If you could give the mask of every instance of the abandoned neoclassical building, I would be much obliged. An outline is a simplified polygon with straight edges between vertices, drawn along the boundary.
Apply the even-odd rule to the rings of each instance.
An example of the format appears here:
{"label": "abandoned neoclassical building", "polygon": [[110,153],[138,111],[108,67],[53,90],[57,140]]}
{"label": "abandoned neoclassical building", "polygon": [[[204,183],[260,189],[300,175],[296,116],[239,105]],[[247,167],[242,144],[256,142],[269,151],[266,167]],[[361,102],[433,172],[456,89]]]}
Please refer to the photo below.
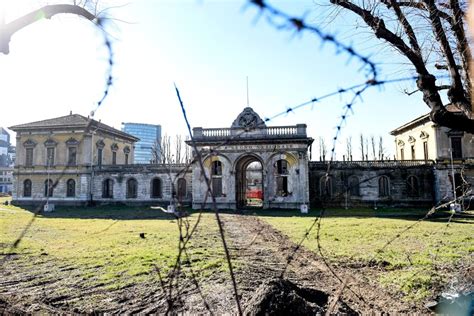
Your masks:
{"label": "abandoned neoclassical building", "polygon": [[[85,205],[90,203],[165,204],[172,202],[199,208],[210,208],[213,200],[208,192],[212,191],[217,206],[222,209],[242,209],[252,207],[297,209],[303,205],[345,207],[373,206],[420,207],[430,206],[453,197],[469,194],[474,178],[472,136],[452,131],[444,131],[447,137],[461,137],[451,141],[468,147],[455,160],[453,166],[445,156],[433,157],[426,155],[420,160],[405,160],[403,156],[391,161],[335,161],[328,167],[328,162],[308,161],[308,153],[313,139],[307,136],[305,123],[292,126],[269,126],[249,106],[242,111],[228,128],[193,128],[193,140],[186,143],[193,148],[194,161],[187,164],[133,164],[134,144],[137,138],[92,119],[76,114],[10,127],[17,135],[17,156],[14,175],[13,202],[18,205],[31,205],[47,201],[59,205]],[[431,132],[424,119],[420,118],[395,130],[397,144],[424,142],[427,137],[436,138],[438,134]]]}

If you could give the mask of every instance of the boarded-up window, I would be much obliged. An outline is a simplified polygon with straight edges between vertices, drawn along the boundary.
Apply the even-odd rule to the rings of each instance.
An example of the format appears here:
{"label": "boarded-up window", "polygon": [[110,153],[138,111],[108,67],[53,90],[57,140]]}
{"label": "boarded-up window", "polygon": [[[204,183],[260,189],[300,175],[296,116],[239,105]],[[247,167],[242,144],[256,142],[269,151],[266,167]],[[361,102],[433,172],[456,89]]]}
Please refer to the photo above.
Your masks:
{"label": "boarded-up window", "polygon": [[31,197],[32,193],[32,184],[31,180],[27,179],[23,182],[23,196],[26,197]]}
{"label": "boarded-up window", "polygon": [[288,163],[285,159],[281,159],[276,162],[276,195],[279,196],[287,196],[289,192],[288,191]]}
{"label": "boarded-up window", "polygon": [[419,196],[419,182],[417,177],[413,176],[409,176],[407,179],[407,192],[408,196],[415,197]]}
{"label": "boarded-up window", "polygon": [[158,178],[154,178],[151,183],[151,197],[154,198],[161,198],[162,196],[162,184],[160,179]]}
{"label": "boarded-up window", "polygon": [[359,178],[356,176],[352,176],[349,178],[348,185],[348,191],[351,197],[352,196],[360,196],[360,187],[359,182],[360,184]]}
{"label": "boarded-up window", "polygon": [[186,180],[184,178],[180,178],[179,180],[178,178],[178,200],[181,200],[185,198],[187,193],[187,187],[186,189],[187,184]]}
{"label": "boarded-up window", "polygon": [[70,178],[67,182],[67,197],[74,197],[75,195],[75,180],[71,179]]}
{"label": "boarded-up window", "polygon": [[220,177],[213,177],[212,180],[212,189],[214,196],[218,197],[221,196],[222,196],[222,178]]}
{"label": "boarded-up window", "polygon": [[454,159],[458,159],[462,158],[462,138],[460,137],[451,137],[451,142],[452,156]]}
{"label": "boarded-up window", "polygon": [[52,197],[53,195],[54,186],[53,188],[53,181],[51,179],[44,181],[44,196],[47,197]]}
{"label": "boarded-up window", "polygon": [[113,198],[113,184],[114,184],[112,179],[107,179],[103,181],[102,188],[102,197],[105,198]]}
{"label": "boarded-up window", "polygon": [[222,162],[220,161],[213,161],[211,167],[211,171],[212,191],[214,195],[214,196],[219,197],[223,195],[222,188]]}
{"label": "boarded-up window", "polygon": [[320,178],[320,195],[323,196],[328,197],[332,197],[333,193],[332,177],[324,176]]}
{"label": "boarded-up window", "polygon": [[138,186],[138,184],[136,180],[132,178],[127,181],[127,185],[126,198],[130,199],[131,198],[137,198]]}
{"label": "boarded-up window", "polygon": [[379,196],[381,197],[385,197],[390,195],[389,185],[389,181],[388,177],[384,176],[380,176],[378,182]]}

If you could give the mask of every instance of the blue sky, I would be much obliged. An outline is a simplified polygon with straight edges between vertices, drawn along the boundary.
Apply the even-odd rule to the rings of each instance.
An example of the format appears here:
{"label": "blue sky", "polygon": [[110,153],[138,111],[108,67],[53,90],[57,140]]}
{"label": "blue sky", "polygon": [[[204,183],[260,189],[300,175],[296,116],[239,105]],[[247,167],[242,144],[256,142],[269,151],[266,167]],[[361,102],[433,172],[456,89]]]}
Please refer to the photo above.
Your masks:
{"label": "blue sky", "polygon": [[[256,22],[259,10],[252,6],[245,7],[246,1],[235,0],[223,1],[169,1],[131,0],[124,5],[107,11],[115,20],[106,27],[112,37],[115,64],[113,70],[114,83],[109,95],[94,117],[120,129],[120,123],[126,121],[161,124],[164,132],[171,135],[186,133],[173,85],[178,85],[193,127],[228,127],[246,105],[246,76],[249,77],[250,106],[263,117],[270,117],[293,106],[344,87],[364,82],[367,78],[355,58],[349,62],[346,54],[336,55],[334,47],[329,44],[322,46],[319,40],[311,34],[275,30],[263,17]],[[0,126],[7,126],[74,113],[88,115],[101,95],[107,70],[107,53],[100,33],[86,21],[70,16],[63,16],[33,24],[13,36],[10,55],[0,55],[0,83],[5,91],[0,98],[3,108],[9,108],[0,115]],[[359,134],[384,136],[386,150],[393,155],[393,141],[388,131],[429,111],[418,93],[410,97],[403,94],[402,89],[412,89],[412,82],[373,88],[363,96],[363,102],[358,101],[342,132],[336,149],[339,159],[345,153],[345,137],[353,136],[354,156],[358,156]],[[323,137],[329,146],[347,98],[338,96],[301,109],[272,121],[269,125],[307,124],[309,136],[316,138]],[[400,63],[404,60],[392,53],[375,54],[379,48],[377,41],[354,35],[354,20],[346,14],[323,26],[326,31],[337,32],[337,36],[365,54],[374,54],[371,58],[379,64],[380,78],[406,77],[411,73]],[[307,21],[318,25],[326,12],[311,1],[272,1],[273,5],[298,16],[308,11]],[[13,1],[9,1],[7,18],[27,12],[29,7],[20,7]],[[33,1],[29,8],[34,8],[40,1]]]}

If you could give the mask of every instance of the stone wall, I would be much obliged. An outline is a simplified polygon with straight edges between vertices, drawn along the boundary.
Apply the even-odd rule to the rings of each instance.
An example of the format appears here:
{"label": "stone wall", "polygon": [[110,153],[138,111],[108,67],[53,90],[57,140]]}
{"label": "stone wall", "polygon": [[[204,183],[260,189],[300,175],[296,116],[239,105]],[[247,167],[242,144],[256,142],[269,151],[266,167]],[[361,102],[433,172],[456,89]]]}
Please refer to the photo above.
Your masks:
{"label": "stone wall", "polygon": [[[372,207],[428,207],[433,205],[435,200],[434,191],[434,169],[432,164],[409,165],[408,163],[396,162],[376,162],[365,161],[361,162],[331,162],[329,176],[330,180],[326,182],[325,178],[328,168],[328,163],[314,162],[309,162],[309,186],[311,207]],[[388,180],[388,194],[383,197],[380,191],[379,184],[381,176]],[[410,176],[415,177],[418,184],[416,192],[410,192],[408,181]],[[358,194],[350,191],[353,183],[358,183],[359,187]]]}

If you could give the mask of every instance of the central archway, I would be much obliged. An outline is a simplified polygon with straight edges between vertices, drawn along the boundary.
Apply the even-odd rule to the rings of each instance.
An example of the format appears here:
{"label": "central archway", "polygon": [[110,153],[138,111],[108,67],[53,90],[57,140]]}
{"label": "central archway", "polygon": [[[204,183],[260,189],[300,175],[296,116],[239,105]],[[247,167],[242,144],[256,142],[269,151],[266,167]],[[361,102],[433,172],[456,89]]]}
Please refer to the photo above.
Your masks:
{"label": "central archway", "polygon": [[235,171],[236,195],[236,205],[238,209],[247,208],[262,208],[264,200],[263,187],[263,165],[261,160],[257,157],[253,155],[246,155],[239,159],[236,165]]}

